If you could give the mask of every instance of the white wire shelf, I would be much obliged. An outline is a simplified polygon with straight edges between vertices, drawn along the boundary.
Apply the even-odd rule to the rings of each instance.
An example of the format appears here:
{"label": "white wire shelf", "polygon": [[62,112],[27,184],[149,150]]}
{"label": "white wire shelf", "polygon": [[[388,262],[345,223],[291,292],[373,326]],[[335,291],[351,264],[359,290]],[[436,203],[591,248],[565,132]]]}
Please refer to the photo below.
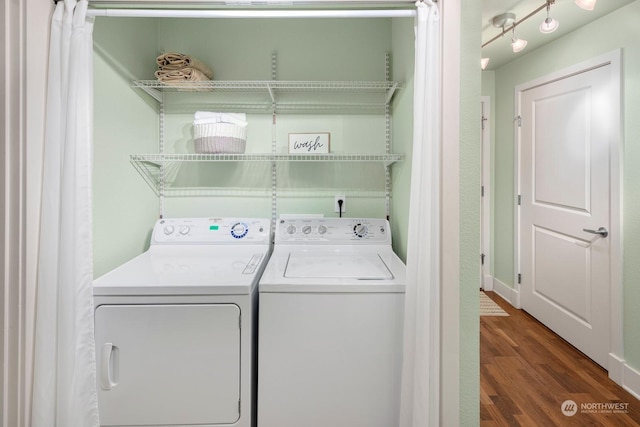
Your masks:
{"label": "white wire shelf", "polygon": [[258,153],[236,154],[131,154],[130,161],[134,163],[145,162],[155,164],[159,166],[166,163],[181,162],[246,162],[250,161],[261,162],[380,162],[387,166],[404,159],[404,154],[364,154],[360,153],[350,154],[333,153],[321,154],[299,154],[277,153]]}
{"label": "white wire shelf", "polygon": [[[237,81],[187,81],[176,84],[169,84],[156,80],[135,80],[132,85],[145,91],[160,103],[163,98],[161,93],[207,94],[209,98],[208,102],[216,104],[216,94],[235,93],[244,93],[263,94],[264,98],[256,99],[256,109],[260,110],[264,108],[271,110],[272,108],[296,111],[296,104],[288,104],[278,105],[281,100],[277,95],[296,93],[302,94],[321,93],[382,94],[379,101],[364,103],[364,105],[386,105],[390,103],[396,91],[404,86],[402,82],[388,81],[278,81],[274,80],[258,81],[241,80]],[[320,103],[319,106],[328,109],[332,107],[339,108],[344,106],[356,108],[359,104],[362,108],[363,103],[341,103],[332,104]],[[311,104],[307,104],[307,109],[315,111]],[[222,101],[223,105],[230,103]]]}
{"label": "white wire shelf", "polygon": [[[336,153],[322,154],[253,153],[245,154],[163,154],[130,154],[130,161],[146,182],[156,194],[168,196],[213,195],[267,195],[269,191],[268,183],[262,188],[240,190],[215,187],[216,186],[195,188],[179,187],[174,185],[173,180],[182,166],[199,163],[204,164],[210,163],[211,165],[222,162],[230,163],[235,162],[256,162],[275,163],[300,162],[353,163],[378,163],[386,167],[398,162],[404,160],[404,154],[340,154]],[[375,197],[381,197],[386,193],[375,191],[370,193],[363,193]],[[334,195],[335,190],[329,192]],[[317,194],[318,190],[313,193]],[[160,178],[164,176],[164,180]]]}

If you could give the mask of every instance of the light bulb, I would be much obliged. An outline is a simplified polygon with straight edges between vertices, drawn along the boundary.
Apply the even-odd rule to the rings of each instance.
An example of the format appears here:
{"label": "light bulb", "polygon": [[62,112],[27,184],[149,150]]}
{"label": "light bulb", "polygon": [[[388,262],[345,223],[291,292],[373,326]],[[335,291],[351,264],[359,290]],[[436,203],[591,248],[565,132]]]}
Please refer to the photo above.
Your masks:
{"label": "light bulb", "polygon": [[513,52],[516,53],[522,51],[526,46],[528,42],[524,39],[512,38],[512,42],[511,40]]}
{"label": "light bulb", "polygon": [[547,17],[541,24],[539,28],[540,32],[544,33],[545,34],[551,33],[557,29],[559,25],[559,22],[553,18]]}

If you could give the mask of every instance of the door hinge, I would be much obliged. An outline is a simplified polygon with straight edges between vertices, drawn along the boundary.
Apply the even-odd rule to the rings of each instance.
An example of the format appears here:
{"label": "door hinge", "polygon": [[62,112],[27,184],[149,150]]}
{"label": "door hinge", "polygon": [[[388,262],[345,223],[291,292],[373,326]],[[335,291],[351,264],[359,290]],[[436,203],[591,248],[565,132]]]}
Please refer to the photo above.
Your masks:
{"label": "door hinge", "polygon": [[522,278],[520,272],[517,277],[517,283],[520,284],[521,284],[521,280]]}
{"label": "door hinge", "polygon": [[480,255],[481,259],[481,265],[484,265],[485,258],[485,254],[483,253]]}
{"label": "door hinge", "polygon": [[517,198],[517,204],[520,205],[521,205],[521,195],[518,195]]}
{"label": "door hinge", "polygon": [[516,118],[518,128],[519,127],[523,126],[522,125],[522,118],[519,114]]}
{"label": "door hinge", "polygon": [[485,193],[485,191],[484,186],[481,186],[481,197],[484,197]]}

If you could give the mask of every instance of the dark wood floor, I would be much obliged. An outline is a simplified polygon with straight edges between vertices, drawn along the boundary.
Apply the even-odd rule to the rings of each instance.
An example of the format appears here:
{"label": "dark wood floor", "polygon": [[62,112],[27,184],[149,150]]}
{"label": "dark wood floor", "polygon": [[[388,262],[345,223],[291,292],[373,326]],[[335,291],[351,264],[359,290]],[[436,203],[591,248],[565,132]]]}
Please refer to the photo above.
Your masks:
{"label": "dark wood floor", "polygon": [[[609,379],[607,372],[525,312],[514,308],[492,292],[486,293],[511,316],[480,316],[480,374],[481,378],[480,407],[481,427],[500,426],[616,426],[640,426],[640,401]],[[560,408],[567,399],[575,402],[577,411],[573,416],[565,416]],[[603,404],[619,403],[619,411],[603,409]]]}

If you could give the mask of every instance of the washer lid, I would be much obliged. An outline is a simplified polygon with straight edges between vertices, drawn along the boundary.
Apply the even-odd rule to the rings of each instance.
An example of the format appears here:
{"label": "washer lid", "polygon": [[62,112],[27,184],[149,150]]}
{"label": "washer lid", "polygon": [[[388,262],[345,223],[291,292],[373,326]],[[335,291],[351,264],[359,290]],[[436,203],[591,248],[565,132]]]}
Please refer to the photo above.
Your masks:
{"label": "washer lid", "polygon": [[284,273],[284,277],[289,278],[338,279],[373,280],[387,280],[395,278],[392,273],[378,253],[361,253],[357,252],[347,253],[339,251],[329,251],[316,250],[310,251],[291,252]]}

